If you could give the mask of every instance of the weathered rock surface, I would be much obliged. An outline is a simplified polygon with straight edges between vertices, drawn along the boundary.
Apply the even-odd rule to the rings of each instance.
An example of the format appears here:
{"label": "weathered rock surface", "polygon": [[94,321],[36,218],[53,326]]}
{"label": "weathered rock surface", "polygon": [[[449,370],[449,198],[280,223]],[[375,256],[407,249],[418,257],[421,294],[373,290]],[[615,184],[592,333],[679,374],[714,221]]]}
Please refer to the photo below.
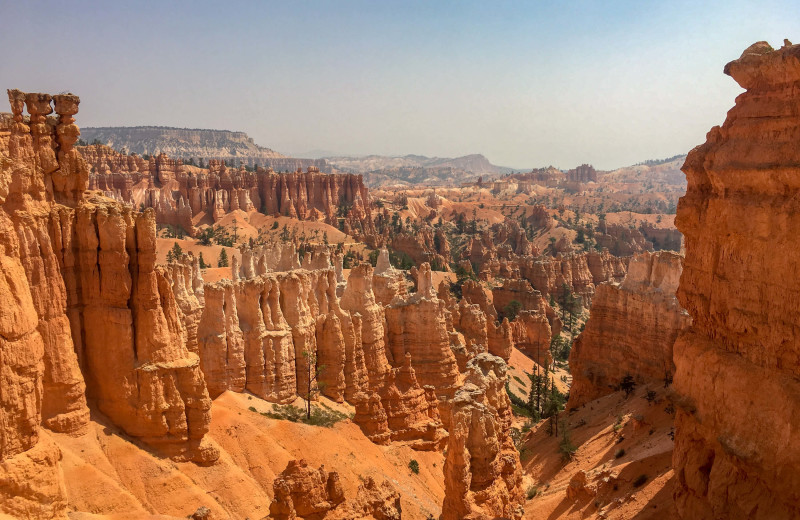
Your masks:
{"label": "weathered rock surface", "polygon": [[800,148],[796,145],[800,134],[800,45],[787,45],[775,51],[764,41],[747,48],[739,59],[728,64],[724,70],[747,91],[738,96],[723,125],[711,129],[704,144],[691,151],[683,167],[688,179],[688,191],[679,203],[676,224],[685,237],[686,257],[677,297],[694,319],[691,328],[680,336],[674,347],[676,370],[674,382],[678,405],[673,463],[677,479],[675,497],[678,516],[684,519],[786,519],[800,517],[800,446],[796,440],[800,434],[800,320],[796,311],[800,304],[800,268],[797,263],[799,214],[797,200],[800,193]]}
{"label": "weathered rock surface", "polygon": [[[108,199],[84,197],[89,168],[73,146],[80,132],[74,123],[80,99],[73,95],[26,94],[12,89],[9,93],[13,117],[6,147],[0,149],[0,226],[3,299],[0,372],[3,376],[1,424],[7,425],[0,442],[1,478],[11,486],[20,485],[17,499],[0,506],[14,514],[22,506],[29,517],[57,517],[63,514],[63,484],[58,483],[58,448],[37,444],[39,424],[58,432],[78,434],[89,420],[86,393],[96,402],[98,409],[131,435],[176,456],[211,462],[215,457],[214,450],[200,445],[208,426],[210,404],[197,357],[186,349],[186,331],[179,317],[168,272],[155,267],[155,219],[152,211],[138,215]],[[48,118],[54,100],[57,118]],[[28,481],[24,485],[15,481],[22,476]],[[29,121],[21,114],[27,106]]]}
{"label": "weathered rock surface", "polygon": [[675,295],[682,267],[682,258],[676,253],[664,251],[655,253],[642,253],[631,258],[626,277],[621,284],[606,283],[597,286],[590,317],[583,331],[573,344],[569,360],[573,380],[567,408],[575,408],[616,390],[625,376],[631,375],[637,384],[663,385],[665,380],[671,380],[675,370],[673,359],[673,346],[678,335],[689,326],[692,320],[680,306]]}
{"label": "weathered rock surface", "polygon": [[510,436],[511,421],[512,417],[509,399],[505,391],[506,365],[500,358],[485,353],[477,356],[468,363],[464,384],[457,392],[452,402],[450,432],[444,469],[445,479],[445,495],[441,520],[484,519],[503,517],[517,519],[522,517],[523,509],[522,471],[518,453]]}
{"label": "weathered rock surface", "polygon": [[158,222],[178,226],[193,234],[192,218],[203,212],[210,214],[215,222],[231,211],[257,211],[270,215],[284,215],[303,220],[322,220],[335,226],[340,208],[347,207],[346,224],[348,232],[367,233],[375,231],[367,212],[370,202],[369,193],[360,175],[321,173],[317,166],[308,166],[306,172],[299,169],[293,173],[279,174],[272,168],[257,167],[253,170],[229,167],[220,160],[210,159],[207,168],[189,166],[179,159],[173,159],[163,153],[152,156],[146,161],[137,155],[120,154],[100,144],[77,148],[90,165],[89,189],[104,191],[105,195],[136,206],[155,208]]}
{"label": "weathered rock surface", "polygon": [[624,278],[626,270],[625,261],[612,255],[606,251],[600,252],[573,253],[565,255],[560,254],[553,258],[542,258],[528,257],[519,260],[519,267],[520,275],[531,283],[532,287],[540,292],[545,296],[560,294],[565,283],[573,293],[581,296],[585,306],[590,306],[597,285],[604,282],[613,281],[619,282]]}
{"label": "weathered rock surface", "polygon": [[334,520],[342,520],[360,518],[370,518],[378,520],[399,520],[401,516],[400,496],[387,481],[377,484],[372,477],[367,477],[359,487],[356,497],[346,501],[338,473],[325,471],[324,466],[318,469],[310,468],[305,460],[291,460],[283,472],[274,479],[274,500],[270,508],[270,517],[279,520],[310,519],[324,518]]}
{"label": "weathered rock surface", "polygon": [[450,336],[447,324],[447,311],[444,301],[439,299],[433,287],[430,266],[425,262],[419,269],[417,292],[403,300],[396,299],[386,307],[386,315],[388,350],[395,365],[401,363],[407,353],[411,355],[411,364],[415,371],[417,380],[424,386],[433,385],[439,398],[450,398],[459,384],[460,378],[456,358],[450,345]]}

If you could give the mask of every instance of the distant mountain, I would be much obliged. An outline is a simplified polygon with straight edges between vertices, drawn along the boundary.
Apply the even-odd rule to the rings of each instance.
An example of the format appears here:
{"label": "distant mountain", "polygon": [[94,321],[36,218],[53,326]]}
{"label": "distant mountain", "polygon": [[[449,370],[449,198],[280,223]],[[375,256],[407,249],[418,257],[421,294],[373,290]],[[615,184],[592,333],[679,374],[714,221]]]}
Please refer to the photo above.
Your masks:
{"label": "distant mountain", "polygon": [[288,157],[268,148],[257,145],[245,132],[207,129],[191,129],[150,126],[138,127],[82,127],[81,138],[88,143],[97,140],[117,150],[125,150],[130,153],[155,155],[163,152],[172,157],[187,160],[191,158],[197,160],[202,159],[206,162],[210,159],[224,160],[237,165],[241,164],[249,166],[270,166],[277,171],[293,171],[298,168],[307,169],[310,165],[319,168],[321,172],[332,173],[332,168],[328,162],[317,158],[307,158],[299,159]]}
{"label": "distant mountain", "polygon": [[473,181],[480,177],[503,175],[512,172],[512,169],[491,164],[487,158],[479,153],[456,158],[429,157],[417,155],[409,155],[397,157],[374,155],[356,157],[348,156],[325,157],[338,170],[364,174],[365,182],[372,186],[427,184],[445,184],[450,185]]}
{"label": "distant mountain", "polygon": [[658,183],[679,186],[686,186],[686,178],[684,173],[680,169],[686,159],[686,155],[678,155],[664,160],[650,160],[631,166],[620,168],[609,172],[599,173],[599,179],[603,182],[634,183]]}
{"label": "distant mountain", "polygon": [[246,163],[253,163],[259,160],[281,158],[285,156],[271,149],[259,146],[245,132],[205,129],[190,129],[149,126],[138,127],[82,127],[81,138],[90,143],[96,139],[117,150],[124,149],[131,153],[155,155],[162,152],[172,157],[185,159],[192,158],[240,160]]}

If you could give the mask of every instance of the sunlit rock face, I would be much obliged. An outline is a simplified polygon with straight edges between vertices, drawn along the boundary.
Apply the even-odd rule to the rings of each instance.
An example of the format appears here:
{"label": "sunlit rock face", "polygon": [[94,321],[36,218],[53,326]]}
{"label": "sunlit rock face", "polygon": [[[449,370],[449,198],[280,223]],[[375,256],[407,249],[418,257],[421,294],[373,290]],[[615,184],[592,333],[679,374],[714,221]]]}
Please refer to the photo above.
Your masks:
{"label": "sunlit rock face", "polygon": [[738,97],[722,126],[712,128],[705,143],[691,151],[683,168],[688,180],[687,194],[679,203],[676,224],[685,237],[686,258],[678,292],[679,301],[693,317],[692,326],[678,338],[674,348],[676,371],[674,382],[678,405],[673,463],[677,479],[675,500],[680,519],[787,519],[800,517],[800,370],[800,320],[796,311],[800,304],[800,266],[798,262],[800,178],[800,46],[787,44],[778,51],[759,41],[724,69],[746,91]]}
{"label": "sunlit rock face", "polygon": [[671,380],[675,371],[673,360],[673,346],[678,334],[689,326],[691,319],[680,306],[675,295],[681,271],[682,258],[678,254],[664,251],[655,253],[641,253],[630,260],[625,280],[620,284],[602,284],[597,287],[589,319],[584,330],[573,344],[569,360],[573,380],[569,396],[568,408],[575,408],[614,391],[626,376],[631,376],[636,383],[658,387]]}

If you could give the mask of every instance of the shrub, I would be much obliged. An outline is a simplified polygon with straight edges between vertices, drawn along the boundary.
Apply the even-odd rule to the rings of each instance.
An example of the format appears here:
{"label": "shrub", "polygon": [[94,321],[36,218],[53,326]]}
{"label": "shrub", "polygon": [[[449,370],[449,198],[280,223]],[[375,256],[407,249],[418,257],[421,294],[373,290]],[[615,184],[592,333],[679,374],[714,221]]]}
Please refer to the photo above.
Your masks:
{"label": "shrub", "polygon": [[635,389],[636,385],[634,378],[629,374],[622,379],[620,385],[620,389],[624,391],[626,395],[626,397],[633,393]]}
{"label": "shrub", "polygon": [[281,406],[275,405],[272,412],[264,412],[262,415],[269,418],[279,420],[287,420],[293,422],[301,422],[305,424],[330,428],[336,423],[349,418],[346,414],[335,410],[322,404],[322,408],[316,407],[312,407],[310,419],[307,416],[307,412],[303,408],[290,405]]}
{"label": "shrub", "polygon": [[534,498],[539,494],[539,490],[537,486],[531,486],[528,487],[526,494],[528,500],[530,500]]}
{"label": "shrub", "polygon": [[414,459],[412,459],[409,463],[409,469],[415,474],[419,474],[420,469],[418,461]]}
{"label": "shrub", "polygon": [[622,449],[617,450],[615,454],[615,458],[619,459],[619,458],[623,457],[626,453],[625,449],[621,448]]}
{"label": "shrub", "polygon": [[646,474],[642,474],[640,475],[634,479],[633,484],[634,487],[639,487],[643,485],[648,479],[648,477]]}
{"label": "shrub", "polygon": [[566,421],[562,421],[561,426],[562,436],[561,441],[559,445],[559,450],[562,455],[563,461],[568,461],[572,460],[574,456],[577,451],[577,447],[572,443],[570,433]]}
{"label": "shrub", "polygon": [[648,390],[646,393],[645,398],[649,403],[651,403],[655,400],[656,396],[656,392],[652,390]]}
{"label": "shrub", "polygon": [[504,307],[503,312],[504,316],[510,321],[512,321],[515,319],[522,308],[522,304],[516,300],[512,300]]}
{"label": "shrub", "polygon": [[615,423],[613,427],[614,432],[616,433],[620,431],[622,429],[623,425],[623,415],[619,414]]}

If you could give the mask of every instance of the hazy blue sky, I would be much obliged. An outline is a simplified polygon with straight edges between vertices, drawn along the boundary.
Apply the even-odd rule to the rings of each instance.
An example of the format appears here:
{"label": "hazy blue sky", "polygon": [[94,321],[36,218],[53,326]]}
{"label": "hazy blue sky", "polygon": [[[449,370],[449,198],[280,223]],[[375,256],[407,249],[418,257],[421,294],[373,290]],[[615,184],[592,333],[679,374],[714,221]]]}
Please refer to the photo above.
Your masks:
{"label": "hazy blue sky", "polygon": [[587,162],[603,169],[685,152],[702,141],[710,126],[721,123],[740,89],[721,69],[752,43],[761,39],[780,47],[784,38],[800,40],[800,1],[790,1],[659,2],[637,1],[467,2],[300,1],[266,2],[49,2],[0,0],[0,87],[55,93],[68,90],[82,96],[79,126],[154,125],[244,130],[259,143],[285,153],[322,149],[344,154],[415,154],[451,156],[483,152],[493,163],[521,168],[552,164],[564,168]]}

